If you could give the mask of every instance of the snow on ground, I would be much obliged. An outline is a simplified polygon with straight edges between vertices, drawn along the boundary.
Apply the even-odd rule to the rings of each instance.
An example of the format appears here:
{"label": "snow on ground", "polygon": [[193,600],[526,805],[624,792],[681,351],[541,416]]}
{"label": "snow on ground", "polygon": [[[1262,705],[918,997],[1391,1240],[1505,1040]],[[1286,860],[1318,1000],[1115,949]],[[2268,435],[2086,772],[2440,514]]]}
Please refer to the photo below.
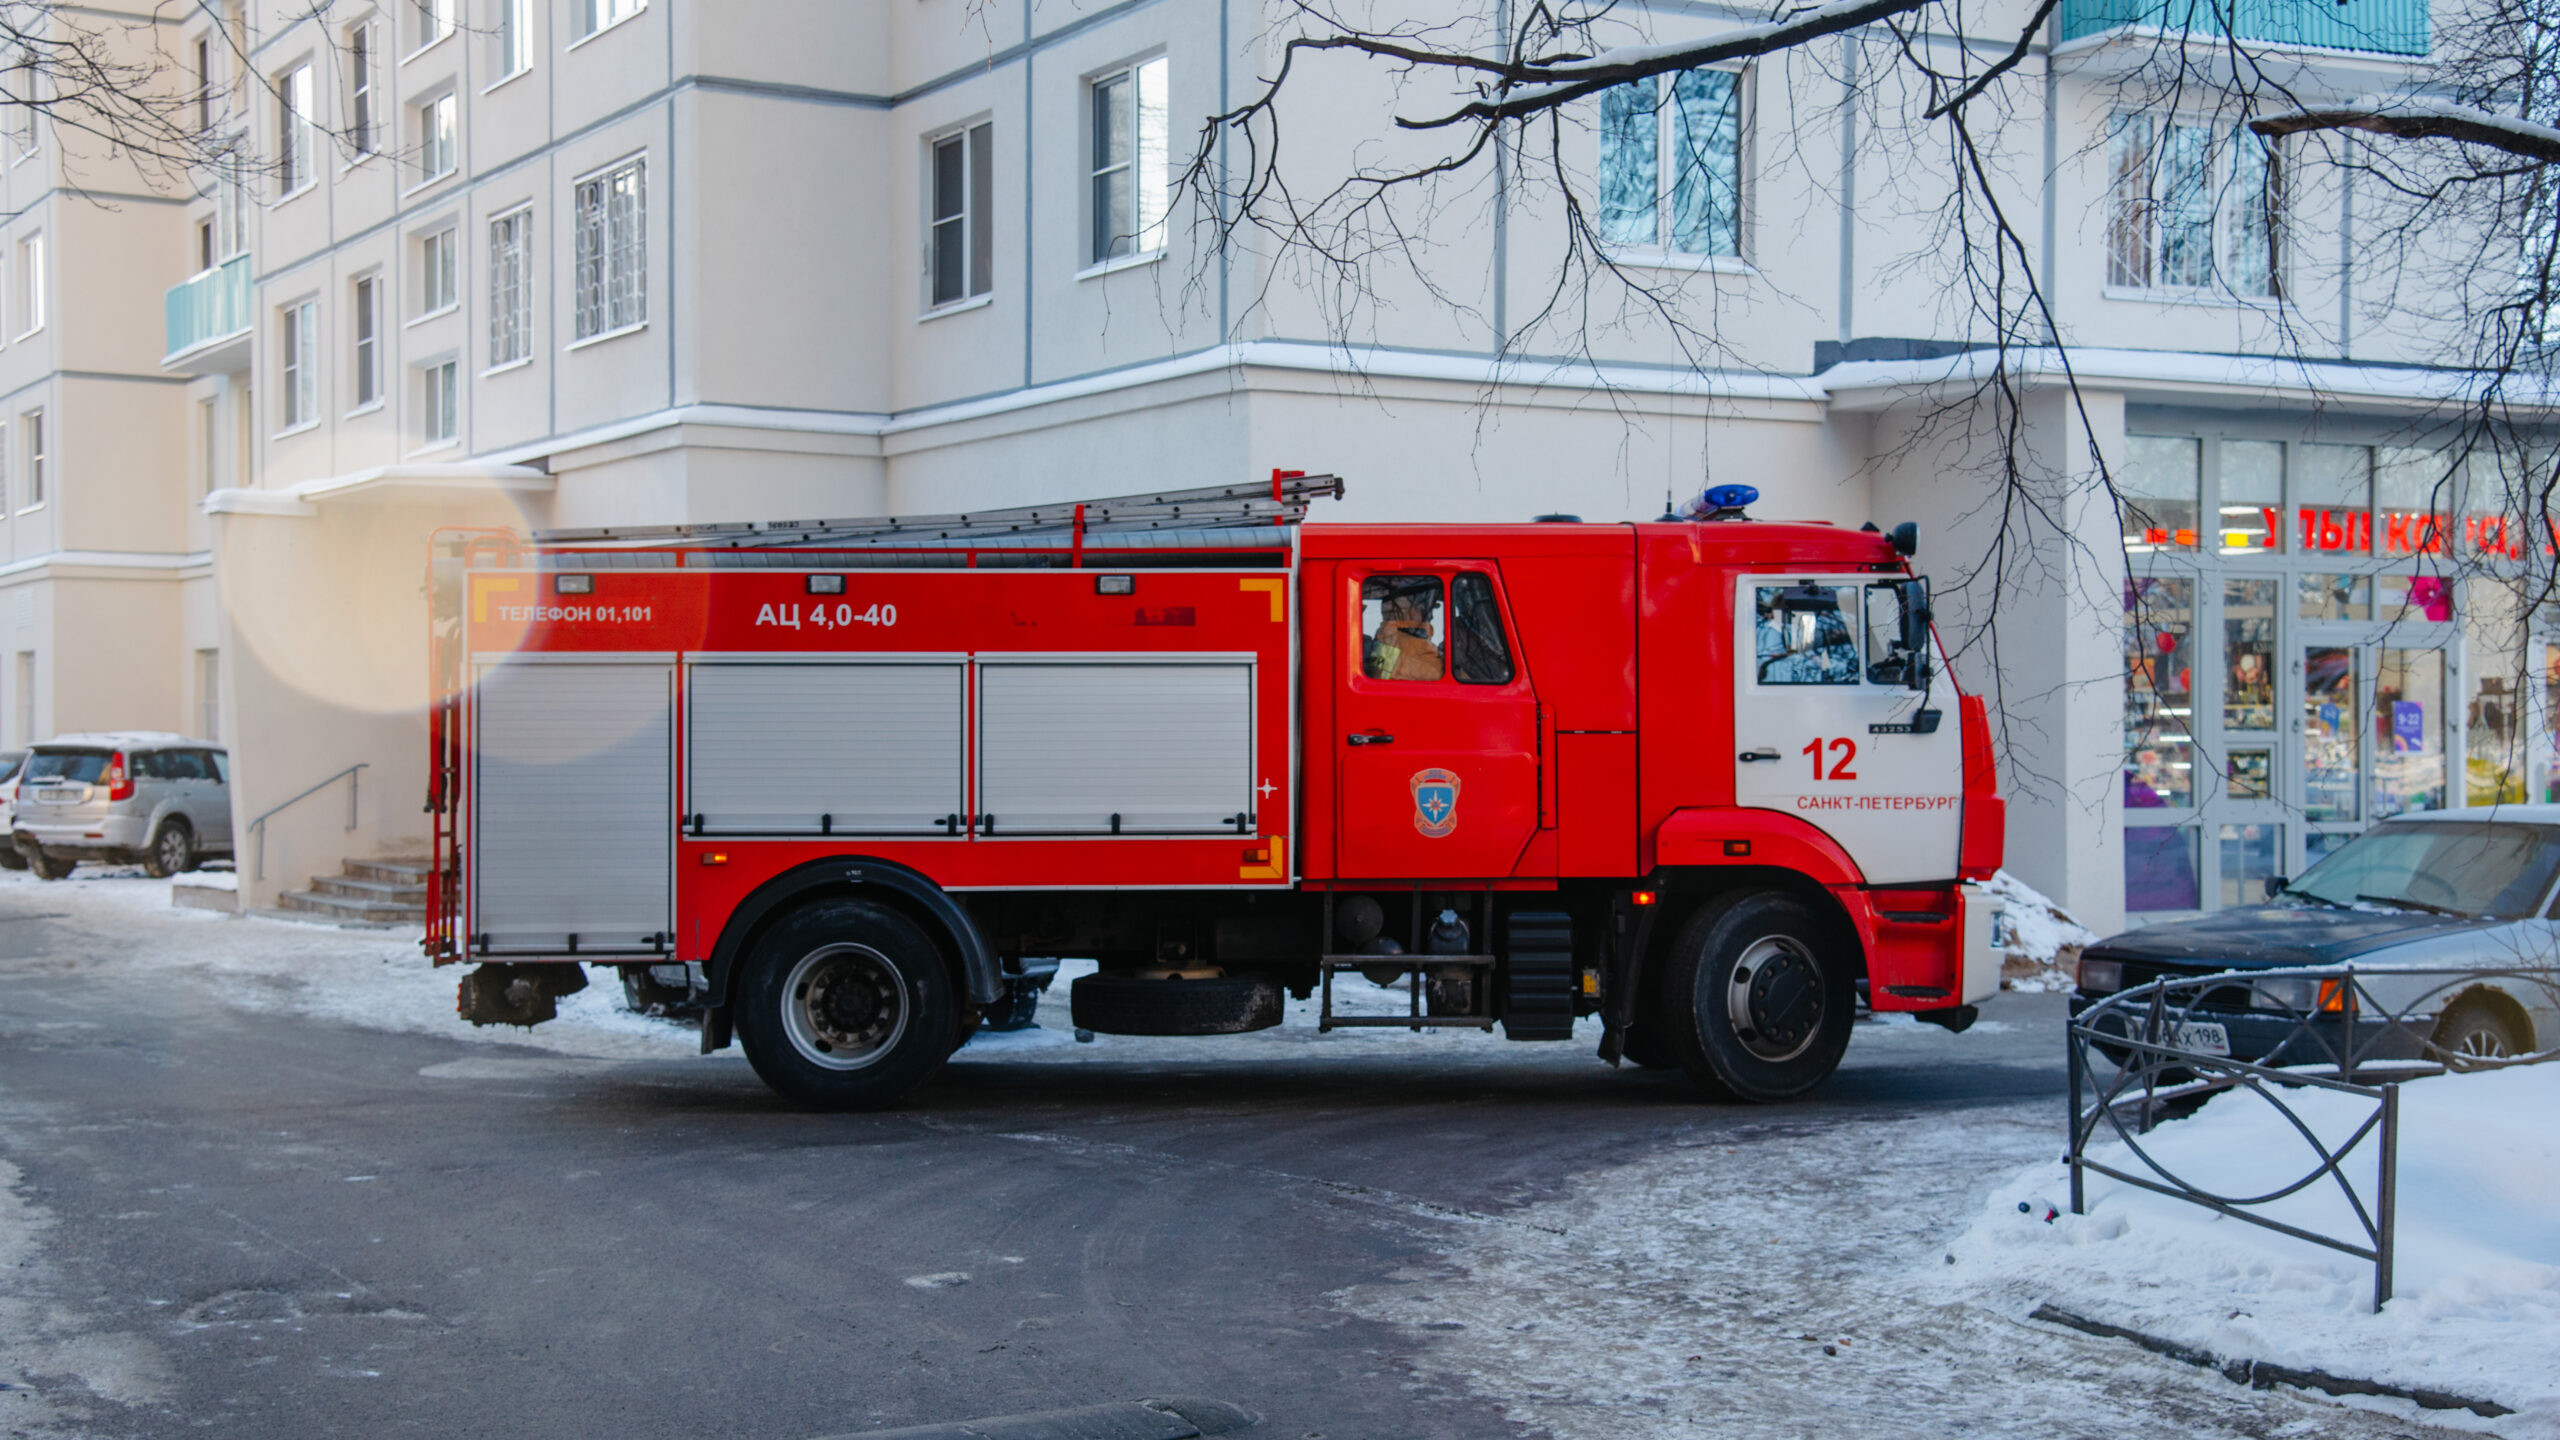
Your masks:
{"label": "snow on ground", "polygon": [[[2505,1437],[2560,1437],[2560,1163],[2560,1063],[2425,1079],[2402,1086],[2395,1297],[2380,1315],[2371,1312],[2371,1263],[2096,1175],[2088,1177],[2086,1215],[2041,1220],[2039,1206],[2067,1208],[2067,1170],[2052,1161],[2026,1167],[1994,1189],[1952,1251],[1949,1286],[2021,1315],[2041,1302],[2233,1359],[2251,1359],[2487,1399],[2518,1410],[2492,1427]],[[2192,1117],[2156,1127],[2142,1143],[2166,1169],[2227,1194],[2258,1194],[2283,1187],[2317,1162],[2308,1146],[2270,1103],[2244,1092],[2219,1095]],[[2338,1186],[2327,1182],[2263,1208],[2268,1217],[2327,1235],[2362,1240],[2362,1231]],[[2306,1089],[2286,1093],[2287,1104],[2333,1149],[2372,1113],[2372,1103],[2350,1095]],[[2369,1137],[2344,1166],[2370,1204],[2378,1142]],[[2091,1155],[2131,1174],[2150,1173],[2117,1142]]]}
{"label": "snow on ground", "polygon": [[682,1057],[698,1052],[698,1035],[686,1025],[632,1013],[625,1007],[617,975],[605,968],[590,969],[588,988],[559,1002],[559,1019],[531,1029],[470,1026],[454,1013],[462,966],[432,967],[420,951],[417,928],[351,929],[173,907],[170,881],[148,879],[135,868],[80,866],[66,881],[42,882],[26,872],[0,871],[0,910],[49,915],[102,941],[101,957],[129,970],[178,972],[223,983],[225,997],[246,1008],[281,1010],[367,1027],[530,1046],[570,1055],[618,1059]]}
{"label": "snow on ground", "polygon": [[2072,989],[2077,953],[2100,938],[2055,902],[2004,869],[1977,888],[2004,901],[1999,937],[2004,949],[2003,988],[2029,992]]}

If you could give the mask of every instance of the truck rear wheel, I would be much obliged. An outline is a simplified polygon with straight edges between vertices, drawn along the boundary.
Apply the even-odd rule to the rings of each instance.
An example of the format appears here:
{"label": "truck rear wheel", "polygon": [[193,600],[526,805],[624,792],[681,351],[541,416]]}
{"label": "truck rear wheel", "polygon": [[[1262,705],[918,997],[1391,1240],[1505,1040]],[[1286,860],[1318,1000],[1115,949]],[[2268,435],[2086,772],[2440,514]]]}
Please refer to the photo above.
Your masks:
{"label": "truck rear wheel", "polygon": [[814,1109],[863,1110],[890,1106],[933,1076],[951,1051],[956,1015],[951,979],[936,946],[917,923],[899,911],[865,900],[827,900],[802,907],[786,916],[758,942],[742,982],[735,1027],[752,1067],[769,1086],[792,1102]]}
{"label": "truck rear wheel", "polygon": [[1854,1019],[1855,989],[1848,949],[1834,925],[1801,900],[1781,893],[1755,892],[1708,905],[1690,920],[1671,949],[1652,1030],[1698,1083],[1747,1101],[1766,1103],[1801,1097],[1832,1073],[1846,1049]]}

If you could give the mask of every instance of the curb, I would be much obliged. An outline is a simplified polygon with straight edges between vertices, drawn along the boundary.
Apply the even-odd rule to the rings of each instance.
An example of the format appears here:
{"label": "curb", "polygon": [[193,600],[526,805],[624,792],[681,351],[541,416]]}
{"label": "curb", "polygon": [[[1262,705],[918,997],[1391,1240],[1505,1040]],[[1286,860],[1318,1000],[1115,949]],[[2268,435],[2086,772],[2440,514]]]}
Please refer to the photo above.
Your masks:
{"label": "curb", "polygon": [[2222,1360],[2204,1351],[2127,1328],[2083,1317],[2049,1304],[2040,1304],[2028,1317],[2093,1336],[2131,1341],[2148,1351],[2195,1367],[2219,1371],[2227,1380],[2261,1390],[2283,1385],[2319,1390],[2333,1396],[2360,1395],[2405,1399],[2430,1410],[2465,1410],[2487,1419],[2515,1414],[2511,1408],[2490,1400],[2472,1398],[2424,1387],[2403,1386],[2241,1358]]}
{"label": "curb", "polygon": [[1219,1402],[1187,1398],[1150,1399],[1013,1415],[828,1437],[824,1440],[1198,1440],[1243,1429],[1259,1422],[1259,1415]]}

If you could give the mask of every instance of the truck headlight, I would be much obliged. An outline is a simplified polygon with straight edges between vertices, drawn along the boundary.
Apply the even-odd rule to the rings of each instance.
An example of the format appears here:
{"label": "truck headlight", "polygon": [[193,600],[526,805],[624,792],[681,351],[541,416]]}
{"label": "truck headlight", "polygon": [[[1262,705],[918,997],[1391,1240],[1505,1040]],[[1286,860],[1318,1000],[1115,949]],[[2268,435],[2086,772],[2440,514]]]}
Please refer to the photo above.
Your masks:
{"label": "truck headlight", "polygon": [[2093,960],[2084,958],[2079,961],[2077,969],[2077,986],[2084,992],[2095,994],[2116,992],[2122,988],[2122,967],[2120,962],[2109,960]]}

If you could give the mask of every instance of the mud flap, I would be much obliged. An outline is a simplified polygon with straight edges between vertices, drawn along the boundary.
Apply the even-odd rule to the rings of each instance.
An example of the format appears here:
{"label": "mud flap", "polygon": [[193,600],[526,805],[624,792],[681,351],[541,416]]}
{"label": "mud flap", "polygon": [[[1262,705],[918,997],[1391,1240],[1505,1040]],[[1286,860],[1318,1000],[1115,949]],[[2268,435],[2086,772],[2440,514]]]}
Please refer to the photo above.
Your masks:
{"label": "mud flap", "polygon": [[1508,951],[1503,974],[1501,1019],[1505,1035],[1510,1040],[1570,1040],[1574,1017],[1574,965],[1571,918],[1560,912],[1515,912],[1507,920]]}

